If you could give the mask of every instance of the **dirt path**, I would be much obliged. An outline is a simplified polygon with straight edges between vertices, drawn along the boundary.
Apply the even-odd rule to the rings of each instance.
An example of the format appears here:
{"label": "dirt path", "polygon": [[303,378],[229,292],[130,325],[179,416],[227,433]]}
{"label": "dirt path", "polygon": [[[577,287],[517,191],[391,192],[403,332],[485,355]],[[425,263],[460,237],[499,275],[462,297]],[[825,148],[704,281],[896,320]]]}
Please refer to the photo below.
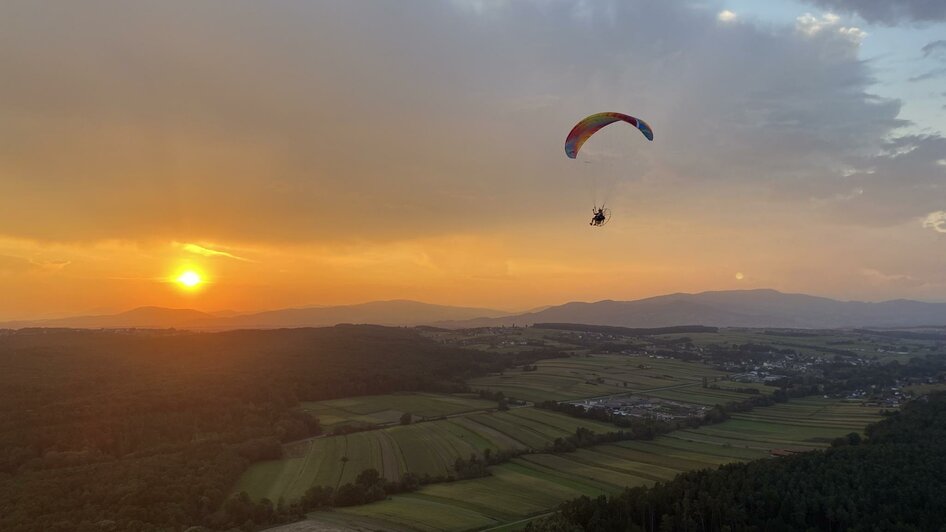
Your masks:
{"label": "dirt path", "polygon": [[396,481],[400,480],[401,470],[401,466],[399,458],[399,449],[390,434],[382,432],[377,439],[380,446],[380,450],[382,463],[382,469],[381,473],[384,478],[391,481]]}

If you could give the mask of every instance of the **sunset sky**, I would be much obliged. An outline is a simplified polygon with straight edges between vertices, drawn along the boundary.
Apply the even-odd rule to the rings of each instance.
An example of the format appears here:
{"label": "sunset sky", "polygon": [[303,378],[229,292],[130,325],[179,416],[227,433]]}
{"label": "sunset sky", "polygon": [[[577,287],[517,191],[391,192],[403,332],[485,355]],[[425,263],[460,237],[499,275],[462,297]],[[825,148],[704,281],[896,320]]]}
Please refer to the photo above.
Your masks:
{"label": "sunset sky", "polygon": [[[250,310],[399,298],[516,310],[573,300],[630,299],[670,292],[763,287],[849,299],[946,298],[946,2],[873,0],[569,1],[564,0],[119,2],[7,0],[0,13],[0,320],[117,311],[147,305],[217,310]],[[622,111],[645,119],[655,129],[654,143],[633,137],[609,202],[614,217],[604,229],[589,229],[591,203],[586,180],[563,152],[564,138],[575,121],[597,111]],[[190,290],[173,281],[189,269],[207,281]]]}

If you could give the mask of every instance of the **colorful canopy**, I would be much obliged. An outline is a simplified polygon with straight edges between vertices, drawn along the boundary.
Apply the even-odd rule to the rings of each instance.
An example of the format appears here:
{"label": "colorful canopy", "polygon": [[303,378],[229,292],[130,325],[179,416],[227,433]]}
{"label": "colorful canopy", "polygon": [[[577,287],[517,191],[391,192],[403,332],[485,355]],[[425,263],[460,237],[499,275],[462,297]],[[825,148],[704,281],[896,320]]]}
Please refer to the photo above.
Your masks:
{"label": "colorful canopy", "polygon": [[588,116],[575,125],[566,138],[565,151],[569,158],[576,158],[581,146],[596,132],[606,126],[615,122],[624,121],[638,128],[648,140],[653,141],[653,132],[649,125],[643,121],[625,114],[614,112],[604,112]]}

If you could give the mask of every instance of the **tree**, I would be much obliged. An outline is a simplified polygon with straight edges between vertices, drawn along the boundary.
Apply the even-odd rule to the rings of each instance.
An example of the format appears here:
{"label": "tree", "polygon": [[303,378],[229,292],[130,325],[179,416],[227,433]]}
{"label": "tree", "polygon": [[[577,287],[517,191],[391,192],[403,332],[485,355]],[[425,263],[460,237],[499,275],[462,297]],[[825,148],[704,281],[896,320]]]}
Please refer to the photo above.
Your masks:
{"label": "tree", "polygon": [[361,472],[356,478],[356,484],[367,488],[376,484],[381,481],[380,473],[375,468],[368,468]]}
{"label": "tree", "polygon": [[366,503],[366,491],[363,486],[351,483],[347,483],[339,487],[334,498],[334,505],[341,507],[358,505]]}
{"label": "tree", "polygon": [[412,420],[412,414],[408,412],[404,412],[400,417],[400,424],[403,425],[407,425],[411,424]]}

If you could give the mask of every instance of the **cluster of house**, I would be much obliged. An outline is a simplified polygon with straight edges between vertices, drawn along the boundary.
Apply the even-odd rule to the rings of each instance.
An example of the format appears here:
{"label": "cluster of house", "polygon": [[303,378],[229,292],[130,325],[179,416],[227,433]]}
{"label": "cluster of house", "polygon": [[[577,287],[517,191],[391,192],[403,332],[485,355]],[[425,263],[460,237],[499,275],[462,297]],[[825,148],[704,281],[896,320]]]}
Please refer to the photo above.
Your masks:
{"label": "cluster of house", "polygon": [[623,395],[577,401],[570,403],[580,406],[586,410],[602,409],[613,415],[642,418],[652,418],[666,421],[701,416],[707,412],[709,407],[648,397]]}
{"label": "cluster of house", "polygon": [[890,387],[880,387],[869,390],[858,389],[845,395],[845,399],[853,401],[858,401],[865,406],[889,408],[898,408],[905,402],[911,398],[913,394],[908,392],[903,391],[902,386],[892,386]]}
{"label": "cluster of house", "polygon": [[778,381],[787,377],[786,375],[772,373],[762,370],[753,370],[748,372],[730,375],[729,379],[736,382],[753,383],[765,383]]}

